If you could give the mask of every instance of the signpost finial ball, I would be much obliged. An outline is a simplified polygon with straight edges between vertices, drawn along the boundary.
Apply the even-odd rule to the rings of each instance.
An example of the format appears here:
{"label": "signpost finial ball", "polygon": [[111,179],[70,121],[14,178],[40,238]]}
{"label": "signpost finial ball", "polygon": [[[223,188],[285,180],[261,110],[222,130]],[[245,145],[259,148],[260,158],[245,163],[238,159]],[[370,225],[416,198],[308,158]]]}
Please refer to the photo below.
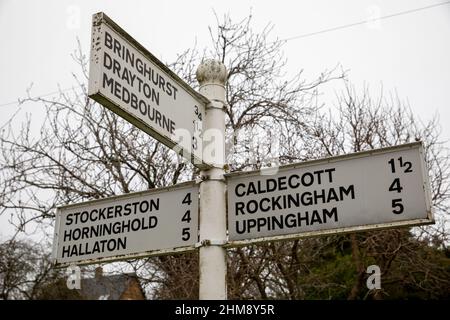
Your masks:
{"label": "signpost finial ball", "polygon": [[204,60],[199,66],[197,70],[196,75],[198,82],[202,85],[208,83],[214,83],[224,85],[226,81],[227,77],[227,71],[225,65],[219,61],[211,59],[207,60]]}

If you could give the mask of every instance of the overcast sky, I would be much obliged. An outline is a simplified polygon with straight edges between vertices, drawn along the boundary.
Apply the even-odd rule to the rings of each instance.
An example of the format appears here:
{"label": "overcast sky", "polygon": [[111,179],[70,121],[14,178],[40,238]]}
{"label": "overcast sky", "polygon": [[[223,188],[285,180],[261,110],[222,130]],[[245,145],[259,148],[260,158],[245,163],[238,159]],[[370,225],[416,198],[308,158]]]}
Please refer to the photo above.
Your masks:
{"label": "overcast sky", "polygon": [[[71,73],[79,70],[70,55],[76,48],[77,36],[84,50],[88,55],[92,14],[103,11],[163,62],[172,62],[177,55],[197,42],[199,49],[209,45],[208,25],[215,25],[214,9],[220,17],[227,12],[237,21],[252,12],[256,31],[270,22],[274,24],[273,38],[285,39],[437,4],[445,1],[406,0],[396,1],[335,1],[331,0],[311,1],[251,1],[247,0],[231,1],[66,1],[14,1],[0,0],[0,38],[2,42],[0,53],[0,127],[6,118],[17,110],[17,104],[9,104],[24,96],[26,88],[34,82],[32,95],[41,95],[56,91],[59,84],[62,89],[71,87],[74,83]],[[429,120],[435,113],[439,113],[443,139],[450,139],[450,127],[447,123],[450,119],[450,4],[447,4],[354,26],[298,38],[288,41],[284,47],[289,71],[293,73],[301,69],[305,69],[305,76],[311,79],[317,74],[340,63],[349,73],[350,80],[359,86],[366,82],[376,93],[382,83],[385,91],[397,90],[399,96],[409,101],[412,111],[423,120]],[[39,105],[24,105],[20,116],[30,111],[37,122],[41,117]],[[5,217],[0,217],[0,234],[7,235],[12,229],[6,225]]]}

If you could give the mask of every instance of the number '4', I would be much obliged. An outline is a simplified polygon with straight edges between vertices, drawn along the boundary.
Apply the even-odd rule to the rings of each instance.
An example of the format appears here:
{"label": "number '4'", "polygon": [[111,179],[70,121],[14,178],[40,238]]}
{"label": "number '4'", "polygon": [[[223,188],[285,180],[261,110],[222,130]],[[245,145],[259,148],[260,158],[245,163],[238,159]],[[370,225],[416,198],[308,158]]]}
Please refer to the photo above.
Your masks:
{"label": "number '4'", "polygon": [[187,210],[185,214],[183,216],[181,221],[189,223],[191,220],[190,214],[190,210]]}
{"label": "number '4'", "polygon": [[187,193],[182,202],[182,204],[185,204],[190,205],[192,201],[191,198],[191,193]]}
{"label": "number '4'", "polygon": [[401,187],[400,183],[400,179],[398,178],[396,178],[392,183],[389,188],[389,191],[397,191],[399,193],[402,191],[403,187]]}

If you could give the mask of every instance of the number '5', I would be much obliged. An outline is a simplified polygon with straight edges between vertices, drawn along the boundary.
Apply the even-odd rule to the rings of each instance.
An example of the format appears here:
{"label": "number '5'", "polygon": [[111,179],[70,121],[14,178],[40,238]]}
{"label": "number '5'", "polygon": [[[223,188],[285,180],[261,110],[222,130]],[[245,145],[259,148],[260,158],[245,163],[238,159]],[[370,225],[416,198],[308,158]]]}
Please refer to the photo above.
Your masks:
{"label": "number '5'", "polygon": [[404,207],[402,203],[401,204],[402,199],[393,199],[392,202],[392,208],[394,208],[394,210],[392,212],[395,214],[399,214],[403,213],[404,209]]}

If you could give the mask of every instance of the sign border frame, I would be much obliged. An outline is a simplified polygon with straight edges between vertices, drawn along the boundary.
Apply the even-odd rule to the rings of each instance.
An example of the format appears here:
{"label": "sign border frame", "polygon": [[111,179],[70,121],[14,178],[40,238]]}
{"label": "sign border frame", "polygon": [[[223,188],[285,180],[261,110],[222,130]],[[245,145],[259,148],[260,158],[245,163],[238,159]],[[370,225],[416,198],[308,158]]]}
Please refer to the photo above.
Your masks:
{"label": "sign border frame", "polygon": [[[158,255],[159,256],[194,251],[197,244],[171,248],[154,250],[136,253],[125,254],[99,258],[87,259],[75,262],[66,262],[60,263],[57,259],[57,251],[59,243],[59,233],[61,226],[61,211],[64,209],[68,209],[82,205],[96,204],[114,200],[120,200],[135,196],[154,194],[191,187],[194,187],[198,185],[196,181],[189,181],[166,187],[151,189],[123,194],[99,199],[95,199],[82,202],[65,205],[57,206],[55,216],[55,223],[52,248],[51,259],[53,266],[57,268],[67,267],[71,265],[78,265],[78,266],[109,262],[137,259]],[[196,243],[198,243],[199,232],[197,227],[196,234],[197,239]],[[195,198],[199,203],[198,193]]]}
{"label": "sign border frame", "polygon": [[[295,240],[308,237],[352,233],[373,230],[388,229],[400,227],[424,225],[434,224],[435,222],[433,210],[431,204],[431,192],[428,175],[426,172],[426,164],[424,158],[424,147],[421,141],[397,145],[353,153],[306,161],[298,163],[285,165],[279,167],[278,172],[298,168],[303,168],[320,164],[326,164],[338,162],[346,160],[362,158],[373,155],[384,154],[394,151],[408,150],[418,148],[420,160],[420,173],[422,178],[425,195],[425,201],[427,218],[405,220],[375,224],[360,225],[322,230],[297,233],[275,236],[262,237],[251,239],[227,241],[226,248],[240,247],[248,245],[274,241],[291,240]],[[261,176],[265,169],[261,169],[244,172],[233,172],[224,175],[226,180],[244,176]],[[272,168],[268,168],[265,170],[272,170]],[[227,230],[229,226],[227,222]]]}
{"label": "sign border frame", "polygon": [[[200,100],[206,113],[207,106],[211,101],[196,91],[182,79],[165,65],[116,23],[103,12],[99,12],[92,15],[91,34],[91,42],[93,29],[99,26],[103,23],[116,32],[147,59],[153,63],[175,80],[176,83],[196,100]],[[151,136],[173,150],[173,147],[177,145],[170,138],[163,135],[158,132],[146,123],[140,119],[127,112],[121,107],[102,94],[99,89],[99,84],[95,85],[93,92],[89,92],[89,83],[88,86],[88,96],[95,101],[121,117],[130,123]],[[196,167],[203,170],[213,167],[213,165],[205,162],[201,159],[194,155],[193,151],[182,148],[177,154],[186,154],[186,158]],[[91,76],[92,61],[92,47],[89,59],[89,76]],[[92,79],[93,81],[99,79]],[[90,84],[91,79],[89,79]]]}

